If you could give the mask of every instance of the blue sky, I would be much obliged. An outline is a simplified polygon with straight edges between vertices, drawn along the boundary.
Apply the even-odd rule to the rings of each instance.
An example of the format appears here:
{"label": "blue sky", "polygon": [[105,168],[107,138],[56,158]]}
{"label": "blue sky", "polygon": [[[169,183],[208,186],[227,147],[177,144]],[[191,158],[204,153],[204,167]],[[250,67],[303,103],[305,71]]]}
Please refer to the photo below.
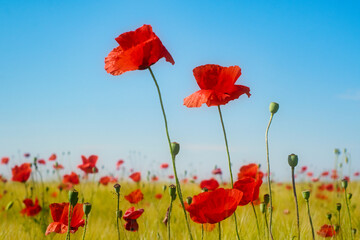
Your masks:
{"label": "blue sky", "polygon": [[[217,163],[227,174],[226,155],[217,108],[204,106],[198,109],[188,109],[181,104],[184,98],[198,89],[191,70],[198,65],[213,63],[225,66],[240,65],[243,73],[237,83],[251,87],[252,98],[243,97],[222,107],[235,172],[243,163],[258,162],[265,166],[264,132],[269,118],[268,105],[274,100],[281,105],[270,131],[270,140],[272,168],[276,178],[286,180],[290,175],[286,157],[293,152],[299,155],[301,165],[310,165],[314,171],[331,168],[333,164],[333,148],[347,148],[351,154],[353,168],[360,169],[360,89],[360,4],[355,1],[219,1],[182,1],[177,3],[166,1],[2,1],[0,12],[0,83],[0,156],[16,156],[19,150],[47,157],[54,152],[72,151],[70,165],[74,167],[81,162],[80,155],[98,154],[100,165],[111,171],[117,159],[124,158],[128,166],[145,171],[169,160],[169,156],[162,118],[155,87],[148,71],[136,71],[113,77],[104,71],[104,58],[117,45],[114,38],[124,32],[132,30],[149,23],[177,62],[173,66],[162,59],[152,67],[163,93],[172,140],[180,142],[182,150],[176,162],[181,172],[185,170],[205,177]],[[137,158],[129,156],[130,151],[136,151]]]}

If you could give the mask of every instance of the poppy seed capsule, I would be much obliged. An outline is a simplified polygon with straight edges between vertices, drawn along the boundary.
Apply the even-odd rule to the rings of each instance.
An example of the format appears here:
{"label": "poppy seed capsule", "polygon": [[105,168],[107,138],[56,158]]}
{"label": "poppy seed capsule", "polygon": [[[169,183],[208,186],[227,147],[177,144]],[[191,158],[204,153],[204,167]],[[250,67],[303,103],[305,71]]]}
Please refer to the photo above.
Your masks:
{"label": "poppy seed capsule", "polygon": [[172,184],[172,185],[169,186],[169,192],[171,199],[171,201],[174,201],[176,198],[176,186]]}
{"label": "poppy seed capsule", "polygon": [[337,211],[340,211],[342,206],[341,203],[337,203],[336,206]]}
{"label": "poppy seed capsule", "polygon": [[348,193],[347,196],[348,200],[351,200],[352,196],[352,193]]}
{"label": "poppy seed capsule", "polygon": [[188,196],[186,200],[189,205],[191,205],[192,201],[192,197],[189,196],[189,198]]}
{"label": "poppy seed capsule", "polygon": [[307,202],[310,196],[310,191],[308,190],[304,191],[302,193],[303,198],[304,198]]}
{"label": "poppy seed capsule", "polygon": [[11,201],[6,205],[5,210],[8,211],[12,208],[12,207],[14,203],[14,201]]}
{"label": "poppy seed capsule", "polygon": [[167,187],[166,185],[163,185],[163,191],[165,191]]}
{"label": "poppy seed capsule", "polygon": [[176,142],[172,142],[171,145],[173,155],[175,156],[179,153],[180,149],[180,144]]}
{"label": "poppy seed capsule", "polygon": [[69,203],[73,206],[75,206],[77,204],[78,200],[78,190],[77,192],[74,188],[73,190],[70,190],[69,193]]}
{"label": "poppy seed capsule", "polygon": [[120,188],[121,188],[120,184],[116,183],[113,187],[115,188],[116,193],[120,194],[118,193],[120,193]]}
{"label": "poppy seed capsule", "polygon": [[293,168],[297,166],[298,162],[298,156],[294,154],[292,154],[288,156],[288,161],[289,165]]}
{"label": "poppy seed capsule", "polygon": [[265,213],[266,209],[266,205],[263,201],[261,204],[260,202],[260,209],[261,213]]}
{"label": "poppy seed capsule", "polygon": [[268,202],[269,204],[270,198],[269,194],[265,194],[264,197],[264,202],[267,206]]}
{"label": "poppy seed capsule", "polygon": [[121,219],[119,218],[121,218],[123,214],[122,210],[118,210],[117,212],[116,210],[116,214],[117,218]]}
{"label": "poppy seed capsule", "polygon": [[279,104],[275,102],[271,102],[269,108],[269,109],[272,114],[274,114],[278,111],[279,107]]}
{"label": "poppy seed capsule", "polygon": [[340,150],[336,148],[335,147],[334,152],[336,155],[340,155]]}
{"label": "poppy seed capsule", "polygon": [[331,213],[327,213],[326,215],[328,220],[331,220],[332,216],[332,214]]}
{"label": "poppy seed capsule", "polygon": [[339,231],[340,227],[339,225],[335,225],[334,231],[335,230],[337,233]]}
{"label": "poppy seed capsule", "polygon": [[353,235],[355,235],[357,231],[354,227],[352,230]]}
{"label": "poppy seed capsule", "polygon": [[92,205],[89,203],[84,203],[83,206],[83,210],[86,216],[90,213]]}
{"label": "poppy seed capsule", "polygon": [[341,183],[342,187],[345,189],[347,189],[348,183],[349,182],[345,179],[343,179]]}

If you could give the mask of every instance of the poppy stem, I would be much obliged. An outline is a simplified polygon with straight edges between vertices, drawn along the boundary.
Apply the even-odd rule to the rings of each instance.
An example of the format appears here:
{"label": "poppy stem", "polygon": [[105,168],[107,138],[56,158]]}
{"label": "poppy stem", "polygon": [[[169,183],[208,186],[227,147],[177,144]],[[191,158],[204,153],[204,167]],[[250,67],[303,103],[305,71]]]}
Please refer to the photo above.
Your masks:
{"label": "poppy stem", "polygon": [[88,220],[88,215],[86,215],[85,218],[85,224],[83,233],[82,238],[82,240],[85,240],[85,236],[87,228]]}
{"label": "poppy stem", "polygon": [[167,229],[168,227],[168,239],[170,240],[171,238],[170,227],[171,217],[172,205],[173,201],[172,197],[171,197],[168,216],[168,221],[167,225],[168,223]]}
{"label": "poppy stem", "polygon": [[349,219],[350,229],[351,239],[353,240],[353,234],[352,227],[351,214],[350,212],[348,199],[347,194],[347,188],[345,188],[345,193],[344,191],[346,206],[347,206],[347,210]]}
{"label": "poppy stem", "polygon": [[190,226],[184,204],[182,195],[181,188],[177,173],[175,162],[175,155],[172,148],[171,143],[168,127],[166,115],[163,103],[160,89],[156,79],[150,67],[149,66],[149,71],[153,79],[156,86],[162,111],[163,115],[166,133],[169,146],[172,160],[174,175],[176,182],[177,191],[179,196],[179,199],[181,203],[183,210],[189,235],[190,240],[192,240],[193,239],[191,231]]}
{"label": "poppy stem", "polygon": [[260,234],[259,224],[255,208],[253,203],[251,200],[251,203],[253,210],[256,221],[256,223],[258,234],[258,238],[261,239]]}
{"label": "poppy stem", "polygon": [[221,240],[221,222],[218,223],[219,235],[219,240]]}
{"label": "poppy stem", "polygon": [[311,216],[310,211],[309,200],[306,200],[307,207],[309,219],[310,224],[312,232],[312,239],[315,240],[315,236],[314,229]]}
{"label": "poppy stem", "polygon": [[119,224],[120,212],[119,207],[120,197],[120,193],[116,192],[117,196],[117,207],[116,216],[117,222],[116,220],[117,226],[117,230],[118,240],[120,240],[120,228]]}
{"label": "poppy stem", "polygon": [[203,240],[204,236],[204,224],[201,224],[201,240]]}
{"label": "poppy stem", "polygon": [[291,167],[292,175],[292,180],[293,190],[295,202],[297,217],[297,224],[298,236],[298,240],[300,240],[300,231],[299,214],[298,203],[296,189],[295,180],[295,176],[294,172],[295,168],[293,167]]}
{"label": "poppy stem", "polygon": [[267,214],[265,210],[264,216],[266,229],[267,231],[265,233],[267,237],[268,240],[269,238],[269,226],[268,225]]}
{"label": "poppy stem", "polygon": [[68,227],[67,231],[66,240],[70,240],[70,236],[71,222],[71,205],[72,207],[71,203],[69,203],[68,216]]}
{"label": "poppy stem", "polygon": [[270,171],[270,167],[269,154],[268,135],[269,129],[274,115],[272,112],[270,118],[266,131],[265,138],[266,145],[267,167],[267,173],[268,183],[270,202],[269,200],[270,205],[270,209],[269,224],[269,231],[271,239],[273,240],[272,229],[272,209],[273,211],[272,202],[272,193],[271,188]]}
{"label": "poppy stem", "polygon": [[339,235],[341,235],[341,239],[343,239],[342,235],[341,220],[341,209],[338,209],[338,219],[339,233],[341,230],[341,234]]}
{"label": "poppy stem", "polygon": [[[223,131],[225,143],[228,159],[229,172],[230,172],[231,186],[233,189],[233,177],[231,165],[231,161],[230,156],[228,144],[226,132],[223,119],[221,109],[219,104],[218,106],[218,110],[220,118]],[[237,220],[236,215],[236,210],[234,213],[234,218],[236,230],[237,239],[240,240],[240,238],[238,230]]]}

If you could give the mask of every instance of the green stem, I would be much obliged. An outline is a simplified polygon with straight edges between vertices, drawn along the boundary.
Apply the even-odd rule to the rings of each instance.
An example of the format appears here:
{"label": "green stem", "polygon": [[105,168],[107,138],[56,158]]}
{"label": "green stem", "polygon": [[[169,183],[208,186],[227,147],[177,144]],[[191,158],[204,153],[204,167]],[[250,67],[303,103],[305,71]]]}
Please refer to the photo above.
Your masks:
{"label": "green stem", "polygon": [[309,219],[310,224],[312,232],[312,239],[315,240],[315,234],[313,225],[311,216],[310,211],[309,201],[307,199],[306,201],[307,207]]}
{"label": "green stem", "polygon": [[120,197],[120,193],[116,193],[117,195],[117,207],[116,216],[117,222],[116,220],[117,226],[117,230],[118,240],[120,240],[120,233],[119,218],[119,211],[120,213],[119,207]]}
{"label": "green stem", "polygon": [[341,239],[343,239],[342,232],[341,223],[340,219],[341,221],[341,214],[340,216],[341,210],[342,209],[338,210],[338,218],[339,232],[341,232],[340,237],[341,235]]}
{"label": "green stem", "polygon": [[292,168],[292,180],[293,190],[295,202],[297,217],[297,224],[298,236],[298,240],[300,240],[300,231],[299,214],[298,203],[296,190],[295,179],[294,169],[296,168],[292,167],[291,170]]}
{"label": "green stem", "polygon": [[201,224],[201,240],[203,240],[204,236],[204,226],[203,225],[205,224]]}
{"label": "green stem", "polygon": [[85,218],[85,224],[83,233],[82,238],[82,240],[85,240],[85,236],[87,228],[88,220],[88,215],[86,215]]}
{"label": "green stem", "polygon": [[170,136],[169,133],[168,128],[166,115],[164,107],[160,90],[159,86],[153,73],[150,67],[149,66],[149,71],[151,75],[156,86],[162,111],[164,120],[165,127],[168,143],[170,150],[172,161],[173,169],[176,182],[176,185],[179,198],[180,201],[182,206],[184,215],[186,222],[187,228],[189,235],[190,240],[194,239],[193,238],[191,232],[190,226],[184,204],[182,195],[181,188],[177,173],[175,162],[175,156],[172,149],[171,144]]}
{"label": "green stem", "polygon": [[[231,182],[231,186],[233,189],[233,176],[232,172],[231,163],[230,154],[228,144],[226,132],[222,115],[220,105],[218,105],[218,110],[220,118],[223,131],[225,143],[227,153],[228,161],[229,170],[230,174]],[[240,240],[240,236],[239,235],[237,221],[236,212],[234,212],[234,218],[236,230],[237,239]]]}
{"label": "green stem", "polygon": [[221,222],[218,222],[219,238],[219,240],[221,240]]}
{"label": "green stem", "polygon": [[272,210],[273,212],[272,199],[271,183],[270,176],[270,168],[269,153],[268,134],[269,130],[273,117],[273,115],[275,114],[271,113],[270,119],[267,127],[265,136],[266,146],[267,167],[267,172],[268,184],[270,200],[270,207],[269,226],[269,231],[271,239],[273,240],[272,229]]}
{"label": "green stem", "polygon": [[347,195],[347,190],[345,187],[345,193],[344,191],[345,196],[345,200],[347,208],[348,215],[349,219],[350,229],[351,239],[353,240],[352,226],[351,215],[350,211],[349,206]]}
{"label": "green stem", "polygon": [[68,227],[67,232],[66,239],[70,240],[70,236],[71,222],[71,203],[69,203],[68,216]]}
{"label": "green stem", "polygon": [[251,203],[253,210],[256,221],[256,223],[258,234],[259,239],[261,239],[260,233],[259,224],[255,208],[253,203],[251,200]]}
{"label": "green stem", "polygon": [[269,229],[267,217],[266,210],[264,214],[265,221],[266,231],[267,229],[266,234],[268,240],[269,238]]}
{"label": "green stem", "polygon": [[168,239],[170,240],[171,238],[171,234],[170,230],[171,232],[170,224],[171,220],[169,219],[171,219],[172,203],[173,202],[172,197],[171,197],[169,209],[167,226],[168,230]]}

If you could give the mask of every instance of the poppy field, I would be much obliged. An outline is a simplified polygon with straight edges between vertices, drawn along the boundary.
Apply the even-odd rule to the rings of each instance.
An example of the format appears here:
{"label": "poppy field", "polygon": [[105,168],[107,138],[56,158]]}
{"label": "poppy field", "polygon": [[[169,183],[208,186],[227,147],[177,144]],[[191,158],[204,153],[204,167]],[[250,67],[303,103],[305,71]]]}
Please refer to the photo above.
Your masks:
{"label": "poppy field", "polygon": [[[8,174],[0,175],[0,239],[94,239],[228,239],[232,240],[249,239],[333,239],[350,240],[359,239],[360,215],[358,203],[360,199],[359,171],[351,167],[351,154],[345,149],[334,149],[334,159],[319,171],[304,165],[296,153],[289,152],[288,159],[282,159],[292,177],[283,182],[272,180],[271,127],[276,122],[282,103],[268,102],[268,123],[264,128],[264,165],[254,161],[235,169],[231,155],[232,149],[227,134],[231,132],[227,127],[222,109],[224,105],[239,104],[243,101],[251,101],[251,88],[239,84],[243,69],[235,63],[231,66],[222,66],[215,63],[206,63],[191,69],[198,88],[182,100],[186,108],[215,108],[219,122],[218,126],[222,133],[223,152],[225,167],[214,166],[212,171],[201,177],[193,174],[190,168],[183,174],[176,168],[183,163],[175,160],[181,153],[182,143],[174,142],[166,110],[168,106],[162,92],[167,90],[162,88],[151,66],[163,60],[161,67],[175,64],[171,52],[154,32],[152,26],[146,24],[138,28],[122,33],[116,37],[113,46],[104,46],[109,55],[104,56],[105,70],[110,78],[125,78],[128,71],[146,71],[157,95],[163,130],[157,136],[166,139],[167,145],[157,147],[168,149],[168,160],[159,165],[152,165],[151,169],[134,169],[129,166],[129,159],[119,159],[108,172],[102,171],[102,160],[95,151],[92,155],[72,156],[72,162],[77,166],[70,168],[65,160],[71,153],[54,153],[49,156],[43,156],[31,153],[21,153],[18,157],[1,156],[0,168]],[[225,171],[230,178],[222,177]]]}

